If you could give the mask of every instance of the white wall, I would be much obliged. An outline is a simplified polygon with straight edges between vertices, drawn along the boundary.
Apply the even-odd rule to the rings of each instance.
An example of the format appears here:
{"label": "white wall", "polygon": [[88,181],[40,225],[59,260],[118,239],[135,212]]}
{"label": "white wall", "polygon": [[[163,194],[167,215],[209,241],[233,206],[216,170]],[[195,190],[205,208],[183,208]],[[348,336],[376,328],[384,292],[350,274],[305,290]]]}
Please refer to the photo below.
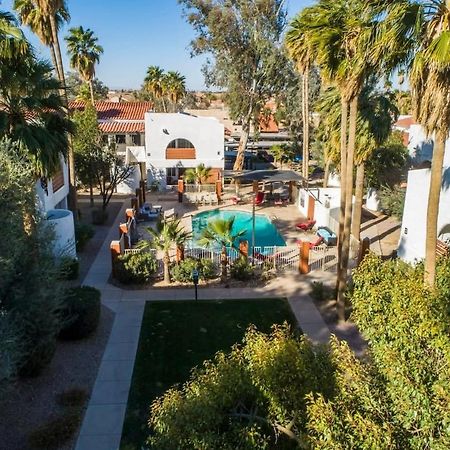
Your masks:
{"label": "white wall", "polygon": [[60,188],[57,192],[53,193],[53,189],[52,180],[48,181],[48,185],[47,187],[48,195],[42,187],[40,180],[37,181],[35,187],[38,198],[39,207],[42,212],[45,212],[55,208],[60,203],[63,208],[67,208],[67,197],[69,193],[68,167],[66,162],[62,163],[64,178],[64,186]]}
{"label": "white wall", "polygon": [[[156,113],[149,112],[145,114],[145,125],[146,129],[145,138],[147,156],[148,184],[157,179],[164,187],[166,183],[166,168],[175,167],[192,168],[202,163],[213,168],[224,168],[224,126],[217,119],[191,116],[186,114]],[[196,160],[166,160],[166,149],[169,143],[176,139],[187,139],[193,144],[196,150]]]}
{"label": "white wall", "polygon": [[[298,199],[298,207],[302,215],[307,216],[308,214],[308,208],[309,202],[313,201],[312,198],[315,197],[314,220],[316,220],[316,227],[325,226],[333,228],[330,218],[330,212],[331,210],[340,206],[340,188],[320,188],[318,189],[309,189],[311,190],[300,189]],[[301,203],[302,194],[305,196],[305,201],[303,207]]]}
{"label": "white wall", "polygon": [[122,194],[135,194],[136,188],[140,188],[140,182],[141,178],[140,169],[139,165],[134,165],[133,170],[129,178],[123,182],[117,185],[117,193]]}
{"label": "white wall", "polygon": [[[419,170],[411,170],[408,175],[408,182],[400,237],[398,251],[398,256],[404,260],[410,262],[423,259],[425,255],[426,225],[427,208],[429,191],[430,177],[430,169],[423,169]],[[444,228],[450,224],[450,165],[444,166],[444,180],[440,199],[438,223],[438,234],[442,238],[447,237],[441,235]]]}
{"label": "white wall", "polygon": [[65,256],[76,258],[76,253],[74,223],[72,212],[64,209],[55,209],[47,211],[46,218],[48,225],[52,227],[54,233],[53,250],[54,256],[58,258]]}

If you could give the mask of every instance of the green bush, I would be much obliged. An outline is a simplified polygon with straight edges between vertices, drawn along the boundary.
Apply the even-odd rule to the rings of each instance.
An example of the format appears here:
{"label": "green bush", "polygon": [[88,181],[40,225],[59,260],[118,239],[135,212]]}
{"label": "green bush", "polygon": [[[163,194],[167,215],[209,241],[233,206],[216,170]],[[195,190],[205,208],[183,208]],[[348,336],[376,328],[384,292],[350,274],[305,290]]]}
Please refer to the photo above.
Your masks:
{"label": "green bush", "polygon": [[100,300],[101,296],[100,291],[92,287],[87,286],[83,286],[70,289],[65,299],[64,316],[66,320],[66,324],[60,332],[60,337],[67,340],[80,339],[86,337],[95,331],[99,323],[100,318],[101,304]]}
{"label": "green bush", "polygon": [[185,283],[192,283],[192,274],[193,270],[197,270],[199,274],[199,279],[204,280],[213,279],[216,275],[217,271],[216,267],[212,261],[208,259],[203,259],[187,258],[182,261],[173,265],[171,268],[171,275],[172,279],[178,282]]}
{"label": "green bush", "polygon": [[248,281],[254,277],[254,268],[243,258],[239,258],[232,264],[230,272],[232,278],[236,280],[243,281]]}
{"label": "green bush", "polygon": [[152,253],[145,252],[134,254],[127,254],[119,256],[116,268],[116,276],[119,281],[124,284],[144,284],[150,281],[157,271],[158,267],[158,263]]}
{"label": "green bush", "polygon": [[48,336],[38,336],[34,346],[28,348],[28,351],[26,355],[25,360],[19,371],[20,376],[25,377],[36,377],[40,375],[45,367],[49,365],[52,360],[56,350],[57,343],[55,337],[47,335]]}
{"label": "green bush", "polygon": [[93,237],[95,232],[93,227],[89,224],[86,224],[79,222],[75,226],[75,232],[76,248],[77,252],[82,252],[85,247],[88,241]]}
{"label": "green bush", "polygon": [[321,282],[313,281],[311,287],[311,297],[320,302],[323,301],[330,300],[334,295],[334,291],[330,288],[325,285]]}
{"label": "green bush", "polygon": [[79,262],[77,258],[64,257],[60,259],[59,272],[59,278],[63,280],[74,280],[78,278],[79,272]]}

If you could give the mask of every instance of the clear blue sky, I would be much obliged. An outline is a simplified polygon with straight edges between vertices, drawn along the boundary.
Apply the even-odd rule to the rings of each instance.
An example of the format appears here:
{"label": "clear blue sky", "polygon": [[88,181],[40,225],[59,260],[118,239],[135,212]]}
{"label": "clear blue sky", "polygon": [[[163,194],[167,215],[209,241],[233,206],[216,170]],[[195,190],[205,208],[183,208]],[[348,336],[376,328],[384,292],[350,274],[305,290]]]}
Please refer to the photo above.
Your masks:
{"label": "clear blue sky", "polygon": [[[204,89],[204,80],[200,69],[204,61],[203,57],[190,58],[189,44],[194,35],[193,30],[183,17],[180,5],[174,0],[67,0],[71,16],[69,27],[81,25],[92,29],[98,37],[100,43],[105,49],[97,69],[97,77],[111,88],[139,88],[149,65],[157,65],[167,70],[177,70],[186,76],[188,89]],[[289,15],[293,16],[306,5],[311,4],[313,0],[286,0]],[[27,29],[26,34],[41,56],[48,59],[49,53]],[[13,0],[0,0],[0,9],[12,11]],[[69,67],[64,43],[62,39],[65,67]],[[67,32],[67,27],[60,32],[64,36]]]}

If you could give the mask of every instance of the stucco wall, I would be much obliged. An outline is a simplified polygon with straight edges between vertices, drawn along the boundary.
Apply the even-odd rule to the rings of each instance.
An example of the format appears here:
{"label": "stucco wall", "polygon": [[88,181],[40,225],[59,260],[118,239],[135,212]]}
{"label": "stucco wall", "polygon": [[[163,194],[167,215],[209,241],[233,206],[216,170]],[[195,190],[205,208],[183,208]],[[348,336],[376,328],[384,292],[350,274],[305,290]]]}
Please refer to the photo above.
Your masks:
{"label": "stucco wall", "polygon": [[[330,219],[330,211],[335,208],[339,207],[340,203],[340,188],[321,188],[319,189],[313,189],[309,191],[304,189],[300,189],[298,199],[298,207],[302,215],[306,216],[307,218],[309,203],[315,200],[314,211],[314,220],[316,220],[316,227],[321,226],[326,226],[334,229]],[[305,200],[302,206],[302,194]]]}
{"label": "stucco wall", "polygon": [[[408,175],[408,186],[406,194],[401,233],[399,243],[398,256],[406,261],[411,262],[423,259],[425,255],[426,225],[427,208],[429,191],[430,177],[430,169],[411,170]],[[438,236],[445,232],[446,226],[450,225],[450,166],[446,165],[444,169],[443,184],[441,192],[438,222]]]}
{"label": "stucco wall", "polygon": [[62,166],[64,178],[64,185],[57,191],[53,193],[53,186],[51,180],[48,181],[47,189],[48,195],[44,190],[41,185],[41,181],[39,179],[36,183],[35,187],[38,198],[39,207],[43,213],[55,208],[58,204],[62,202],[62,207],[67,209],[67,197],[69,193],[68,167],[66,162],[62,162]]}
{"label": "stucco wall", "polygon": [[[202,163],[213,168],[224,168],[224,127],[217,119],[196,117],[184,114],[145,113],[146,131],[145,139],[147,156],[148,184],[157,179],[163,187],[166,182],[166,168],[179,167],[190,168]],[[194,145],[196,152],[196,159],[166,160],[166,148],[174,139],[186,139]]]}

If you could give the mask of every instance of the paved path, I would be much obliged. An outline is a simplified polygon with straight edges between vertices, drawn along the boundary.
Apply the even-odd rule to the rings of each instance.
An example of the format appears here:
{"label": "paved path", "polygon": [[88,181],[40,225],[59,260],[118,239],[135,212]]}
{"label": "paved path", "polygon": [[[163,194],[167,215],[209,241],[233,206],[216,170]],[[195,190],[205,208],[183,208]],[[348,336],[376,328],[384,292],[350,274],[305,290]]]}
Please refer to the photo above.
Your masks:
{"label": "paved path", "polygon": [[[118,238],[118,223],[123,219],[125,210],[129,202],[125,203],[82,284],[93,286],[101,290],[103,303],[115,312],[115,319],[79,435],[75,450],[119,450],[121,434],[138,343],[145,302],[151,300],[191,300],[193,296],[193,289],[170,289],[122,290],[107,283],[111,270],[110,241]],[[287,297],[301,329],[315,342],[320,343],[328,341],[331,333],[308,294],[312,278],[330,277],[329,273],[318,273],[304,278],[294,273],[287,274],[272,281],[268,286],[257,288],[207,288],[199,290],[199,299],[231,299],[236,298]]]}

